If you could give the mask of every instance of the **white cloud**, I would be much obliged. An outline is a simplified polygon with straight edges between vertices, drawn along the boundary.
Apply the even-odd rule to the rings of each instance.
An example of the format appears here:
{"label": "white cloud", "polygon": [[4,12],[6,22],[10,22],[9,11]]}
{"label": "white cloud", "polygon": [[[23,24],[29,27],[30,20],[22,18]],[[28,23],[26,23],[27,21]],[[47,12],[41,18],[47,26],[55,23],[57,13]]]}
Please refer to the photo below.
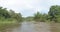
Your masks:
{"label": "white cloud", "polygon": [[[28,10],[30,12],[29,15],[33,15],[31,14],[31,10],[33,13],[38,11],[43,12],[45,11],[48,12],[51,5],[60,5],[60,0],[0,0],[0,6],[7,7],[5,8],[12,9],[16,12],[21,12],[24,16],[27,16],[23,14],[25,14],[27,11],[25,10]],[[24,11],[25,13],[23,13]],[[26,11],[26,12],[25,12],[25,11]]]}
{"label": "white cloud", "polygon": [[1,7],[2,6],[7,7],[8,8],[16,10],[14,9],[17,8],[21,8],[26,9],[35,8],[39,8],[37,7],[40,1],[41,0],[0,0]]}

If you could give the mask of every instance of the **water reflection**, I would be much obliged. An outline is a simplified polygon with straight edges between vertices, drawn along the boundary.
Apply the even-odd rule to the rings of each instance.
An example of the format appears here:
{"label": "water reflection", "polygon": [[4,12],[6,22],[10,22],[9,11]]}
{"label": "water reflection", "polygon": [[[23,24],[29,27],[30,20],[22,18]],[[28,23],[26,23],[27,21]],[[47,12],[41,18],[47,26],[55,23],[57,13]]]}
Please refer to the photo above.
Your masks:
{"label": "water reflection", "polygon": [[48,24],[44,22],[34,22],[36,23],[30,22],[24,22],[18,25],[13,25],[15,24],[9,25],[10,24],[1,25],[0,23],[0,32],[60,32],[60,23],[54,23]]}
{"label": "water reflection", "polygon": [[50,27],[51,31],[52,32],[60,32],[60,23],[51,23],[51,29]]}
{"label": "water reflection", "polygon": [[19,26],[17,30],[16,28],[13,32],[50,32],[49,28],[48,30],[49,26],[49,25],[43,22],[40,22],[35,24],[31,22],[23,22],[20,28]]}
{"label": "water reflection", "polygon": [[34,30],[34,24],[30,22],[24,22],[23,24],[22,22],[21,31],[22,32],[33,32]]}

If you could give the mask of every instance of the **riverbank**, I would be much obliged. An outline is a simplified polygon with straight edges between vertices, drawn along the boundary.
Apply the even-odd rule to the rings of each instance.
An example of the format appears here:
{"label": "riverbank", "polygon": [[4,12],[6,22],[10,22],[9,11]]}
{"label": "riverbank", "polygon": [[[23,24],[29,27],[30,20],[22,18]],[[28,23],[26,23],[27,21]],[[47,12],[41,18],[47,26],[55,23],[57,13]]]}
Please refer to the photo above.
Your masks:
{"label": "riverbank", "polygon": [[5,32],[7,28],[8,29],[11,29],[19,26],[20,25],[18,21],[12,20],[14,21],[7,21],[9,20],[1,21],[0,19],[0,30],[1,32]]}

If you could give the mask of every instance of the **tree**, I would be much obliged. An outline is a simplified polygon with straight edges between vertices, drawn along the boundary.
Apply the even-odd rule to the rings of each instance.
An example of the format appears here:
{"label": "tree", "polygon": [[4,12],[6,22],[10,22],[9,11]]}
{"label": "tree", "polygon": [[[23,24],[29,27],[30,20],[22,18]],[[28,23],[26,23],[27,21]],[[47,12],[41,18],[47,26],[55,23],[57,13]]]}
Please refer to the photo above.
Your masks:
{"label": "tree", "polygon": [[14,17],[16,20],[20,22],[21,20],[22,22],[22,17],[21,13],[16,13]]}
{"label": "tree", "polygon": [[40,13],[38,11],[35,15],[34,13],[34,20],[36,21],[40,21]]}
{"label": "tree", "polygon": [[12,10],[9,10],[9,15],[10,13],[11,18],[15,18],[14,17],[16,13]]}
{"label": "tree", "polygon": [[0,16],[5,18],[9,18],[10,16],[6,8],[4,8],[0,7]]}
{"label": "tree", "polygon": [[29,16],[24,19],[27,21],[33,21],[33,16]]}
{"label": "tree", "polygon": [[59,20],[56,20],[60,18],[59,15],[60,17],[60,6],[56,5],[55,5],[51,6],[51,7],[48,13],[50,17],[50,20],[53,21],[57,22]]}
{"label": "tree", "polygon": [[11,18],[16,19],[18,21],[22,21],[22,17],[21,13],[16,13],[12,10],[8,11],[11,13],[9,13],[11,16]]}
{"label": "tree", "polygon": [[38,12],[35,14],[34,15],[34,20],[36,21],[40,21],[45,22],[45,14],[42,14]]}
{"label": "tree", "polygon": [[9,20],[13,21],[17,20],[18,21],[22,21],[22,17],[21,13],[16,13],[12,10],[9,10],[8,12],[7,8],[0,7],[0,19],[4,20],[8,20],[11,21]]}

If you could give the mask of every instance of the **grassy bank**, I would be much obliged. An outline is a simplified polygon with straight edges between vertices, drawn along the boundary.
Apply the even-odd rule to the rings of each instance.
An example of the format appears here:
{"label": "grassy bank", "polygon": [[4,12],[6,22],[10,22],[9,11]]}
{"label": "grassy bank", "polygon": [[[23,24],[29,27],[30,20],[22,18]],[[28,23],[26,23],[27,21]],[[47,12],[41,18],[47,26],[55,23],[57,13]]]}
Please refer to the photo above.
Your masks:
{"label": "grassy bank", "polygon": [[18,21],[14,20],[0,20],[0,32],[5,32],[7,28],[8,29],[11,29],[19,26],[19,25]]}

